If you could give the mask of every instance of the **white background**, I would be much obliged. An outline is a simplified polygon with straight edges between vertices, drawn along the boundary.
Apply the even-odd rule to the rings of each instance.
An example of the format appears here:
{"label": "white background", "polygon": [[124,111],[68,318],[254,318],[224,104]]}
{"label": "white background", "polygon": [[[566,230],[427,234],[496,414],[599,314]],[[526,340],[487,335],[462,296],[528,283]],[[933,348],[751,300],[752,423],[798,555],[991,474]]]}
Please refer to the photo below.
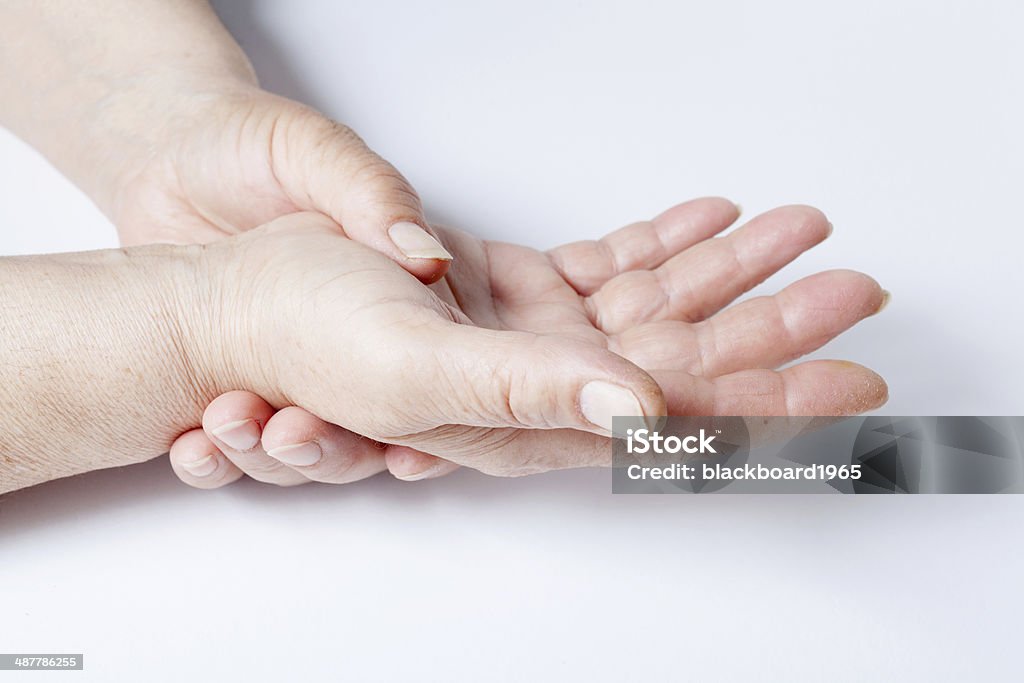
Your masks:
{"label": "white background", "polygon": [[[294,680],[949,680],[1018,678],[1024,497],[614,497],[606,471],[564,472],[518,480],[496,480],[467,472],[418,485],[381,478],[345,487],[309,486],[287,491],[245,482],[215,493],[180,486],[163,460],[58,482],[0,498],[0,651],[85,652],[86,674],[31,674],[31,679],[168,680],[231,678]],[[759,290],[769,292],[816,270],[847,266],[871,273],[895,295],[891,307],[816,355],[862,361],[890,380],[892,414],[1023,414],[1021,189],[1024,178],[1024,10],[1014,2],[513,2],[263,2],[220,4],[225,20],[250,54],[267,87],[313,104],[352,126],[414,181],[434,218],[491,237],[543,246],[591,237],[699,194],[722,194],[742,203],[748,216],[784,202],[823,207],[837,228],[829,241]],[[112,247],[116,234],[89,202],[21,142],[0,131],[0,254]]]}

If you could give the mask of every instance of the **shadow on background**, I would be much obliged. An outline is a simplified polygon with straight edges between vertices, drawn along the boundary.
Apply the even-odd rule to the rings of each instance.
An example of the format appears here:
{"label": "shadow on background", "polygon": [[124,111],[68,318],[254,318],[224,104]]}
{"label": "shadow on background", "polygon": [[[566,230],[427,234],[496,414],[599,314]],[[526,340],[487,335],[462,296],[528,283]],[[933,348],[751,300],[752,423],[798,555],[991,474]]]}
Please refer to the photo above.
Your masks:
{"label": "shadow on background", "polygon": [[[192,504],[199,497],[228,496],[248,506],[290,509],[306,504],[343,508],[357,517],[369,501],[383,500],[404,513],[430,517],[433,504],[451,500],[468,509],[485,509],[499,505],[547,510],[553,518],[590,516],[596,525],[614,518],[640,524],[657,524],[662,514],[682,514],[753,525],[773,523],[814,534],[828,528],[831,537],[850,526],[884,521],[897,508],[903,514],[921,512],[920,523],[928,527],[983,506],[971,498],[946,499],[941,505],[925,496],[912,503],[884,497],[870,498],[827,496],[612,496],[610,472],[602,470],[574,470],[512,480],[491,478],[467,470],[430,482],[404,483],[384,475],[348,486],[311,485],[283,489],[246,480],[212,493],[190,489],[177,481],[163,456],[145,464],[82,475],[0,497],[0,539],[85,519],[101,524],[109,511]],[[957,392],[981,414],[997,414],[1006,397],[993,395],[1000,383],[973,376],[969,359],[982,352],[977,343],[951,319],[946,325],[901,308],[898,292],[893,305],[881,318],[836,340],[817,356],[863,359],[889,380],[893,402],[882,413],[931,413],[947,392]],[[293,67],[260,15],[260,3],[231,3],[214,2],[218,13],[249,55],[265,88],[316,107],[320,104],[301,73]],[[450,223],[455,215],[442,209],[441,218]],[[344,119],[344,112],[333,110],[326,113]],[[871,348],[870,359],[864,359],[864,348]]]}
{"label": "shadow on background", "polygon": [[499,512],[543,517],[560,523],[606,528],[646,528],[647,532],[685,516],[689,524],[772,529],[789,537],[805,535],[809,543],[841,544],[845,534],[861,535],[871,530],[884,531],[898,514],[904,534],[915,517],[918,529],[941,533],[946,523],[987,512],[996,514],[1015,505],[1016,496],[912,496],[768,495],[612,495],[610,470],[598,469],[561,471],[515,479],[493,478],[467,469],[434,481],[404,483],[386,474],[348,485],[311,484],[286,489],[245,479],[220,490],[204,491],[189,488],[176,479],[164,456],[143,464],[94,472],[37,486],[0,497],[0,546],[20,536],[78,528],[83,524],[123,523],[126,510],[143,516],[154,509],[173,516],[176,506],[207,505],[220,497],[231,506],[209,506],[205,514],[238,514],[238,509],[273,515],[291,515],[298,522],[306,514],[328,514],[373,524],[382,503],[398,517],[406,516],[425,526],[437,519],[450,518],[453,506],[460,514],[504,516]]}

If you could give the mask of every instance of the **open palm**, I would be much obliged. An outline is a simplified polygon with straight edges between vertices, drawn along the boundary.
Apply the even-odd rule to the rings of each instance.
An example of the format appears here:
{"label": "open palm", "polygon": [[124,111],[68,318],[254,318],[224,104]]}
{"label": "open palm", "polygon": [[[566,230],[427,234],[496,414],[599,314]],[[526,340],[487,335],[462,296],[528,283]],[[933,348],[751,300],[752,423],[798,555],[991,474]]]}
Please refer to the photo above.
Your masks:
{"label": "open palm", "polygon": [[[460,231],[437,230],[455,260],[445,279],[431,287],[464,320],[480,327],[569,337],[582,348],[590,344],[616,352],[648,371],[663,386],[670,414],[782,415],[851,414],[879,406],[886,398],[885,382],[869,370],[845,361],[806,362],[777,372],[775,368],[813,350],[883,306],[887,296],[871,278],[851,271],[830,271],[801,280],[775,295],[726,306],[829,234],[831,227],[820,211],[806,207],[786,207],[764,214],[724,237],[713,238],[737,219],[737,208],[723,199],[702,199],[677,206],[652,221],[633,224],[597,242],[574,243],[546,252],[509,244],[485,242]],[[458,462],[492,474],[522,474],[564,467],[607,464],[611,451],[608,438],[574,430],[535,430],[449,426],[404,439],[403,444],[375,450],[345,431],[294,407],[278,412],[250,393],[232,392],[213,403],[203,424],[229,423],[251,414],[263,426],[262,445],[239,454],[218,441],[214,430],[190,432],[172,454],[172,462],[199,446],[217,445],[228,459],[218,477],[199,484],[225,483],[247,472],[262,480],[291,485],[309,480],[350,481],[382,470],[387,462],[391,470],[442,473]],[[288,448],[277,444],[307,437],[318,442],[326,457],[309,465],[288,466],[272,455]],[[422,451],[445,459],[445,463],[426,456]]]}

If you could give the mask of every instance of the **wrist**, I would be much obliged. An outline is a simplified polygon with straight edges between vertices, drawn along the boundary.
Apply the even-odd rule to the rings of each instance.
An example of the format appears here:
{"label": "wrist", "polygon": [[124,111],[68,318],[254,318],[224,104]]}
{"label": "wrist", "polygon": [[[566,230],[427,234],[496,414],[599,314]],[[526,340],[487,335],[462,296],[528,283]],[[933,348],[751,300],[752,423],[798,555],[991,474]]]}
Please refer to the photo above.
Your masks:
{"label": "wrist", "polygon": [[92,108],[82,124],[81,156],[70,160],[62,169],[96,204],[118,226],[124,203],[138,203],[146,186],[171,187],[178,181],[177,157],[202,126],[218,120],[231,106],[263,92],[254,79],[228,74],[194,74],[167,68],[163,74],[149,73],[142,82],[125,84],[112,91],[102,104]]}
{"label": "wrist", "polygon": [[0,492],[71,474],[142,461],[163,454],[179,434],[200,424],[202,412],[212,394],[207,393],[190,364],[191,324],[181,313],[193,306],[188,280],[195,275],[196,258],[185,249],[162,246],[132,250],[0,259],[0,285],[5,293],[5,306],[0,309],[0,327],[5,330],[6,363],[0,370],[0,402],[4,407],[3,427],[0,431]]}
{"label": "wrist", "polygon": [[137,164],[162,143],[160,134],[172,127],[194,94],[256,87],[256,76],[246,56],[204,0],[168,3],[161,0],[103,0],[69,10],[58,3],[16,3],[0,6],[0,24],[11,28],[9,39],[0,42],[0,89],[12,96],[0,99],[0,121],[35,147],[107,211],[111,194],[123,170]]}
{"label": "wrist", "polygon": [[242,389],[256,392],[272,404],[286,405],[291,402],[282,393],[277,361],[294,346],[293,322],[279,314],[292,308],[282,304],[279,275],[273,272],[275,256],[261,237],[265,231],[257,230],[209,245],[156,244],[117,250],[125,262],[117,267],[115,289],[126,293],[125,307],[137,306],[139,314],[130,316],[128,321],[166,391],[164,438],[172,438],[200,424],[203,411],[214,398],[230,390]]}

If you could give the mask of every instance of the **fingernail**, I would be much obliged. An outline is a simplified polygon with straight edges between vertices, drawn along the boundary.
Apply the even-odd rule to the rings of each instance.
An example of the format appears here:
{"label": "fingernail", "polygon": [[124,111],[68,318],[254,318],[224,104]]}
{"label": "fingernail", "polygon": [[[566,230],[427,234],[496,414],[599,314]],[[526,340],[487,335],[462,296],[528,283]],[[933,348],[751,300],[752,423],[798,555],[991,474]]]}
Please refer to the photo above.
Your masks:
{"label": "fingernail", "polygon": [[396,475],[397,478],[403,481],[417,481],[429,478],[438,472],[439,472],[442,466],[435,464],[420,472],[402,475],[400,476]]}
{"label": "fingernail", "polygon": [[404,481],[417,481],[432,478],[448,472],[453,471],[459,467],[452,462],[443,461],[434,464],[421,471],[408,474],[398,475],[393,475],[398,479]]}
{"label": "fingernail", "polygon": [[888,306],[890,302],[892,297],[891,293],[887,290],[882,290],[882,300],[877,310],[876,309],[876,314],[880,313]]}
{"label": "fingernail", "polygon": [[734,202],[735,207],[738,215],[742,215],[743,211],[743,206],[739,203]]}
{"label": "fingernail", "polygon": [[830,222],[828,222],[828,225],[826,235],[826,239],[830,236],[831,236],[834,230],[834,225]]}
{"label": "fingernail", "polygon": [[212,430],[212,434],[229,447],[237,451],[248,451],[255,447],[259,441],[261,433],[259,425],[253,420],[247,419],[228,423],[216,429]]}
{"label": "fingernail", "polygon": [[186,462],[181,462],[180,466],[193,476],[198,477],[206,477],[213,473],[217,468],[218,464],[217,458],[214,454],[210,454],[197,460]]}
{"label": "fingernail", "polygon": [[297,444],[284,446],[273,449],[267,451],[267,454],[285,464],[296,466],[308,466],[313,465],[320,461],[322,457],[322,451],[319,445],[315,442],[311,441]]}
{"label": "fingernail", "polygon": [[640,403],[634,394],[623,387],[602,381],[591,381],[582,388],[579,397],[581,411],[590,422],[608,431],[613,433],[613,416],[646,418]]}
{"label": "fingernail", "polygon": [[453,260],[452,255],[433,237],[418,225],[410,222],[400,222],[393,225],[388,231],[390,238],[407,258],[426,259]]}

